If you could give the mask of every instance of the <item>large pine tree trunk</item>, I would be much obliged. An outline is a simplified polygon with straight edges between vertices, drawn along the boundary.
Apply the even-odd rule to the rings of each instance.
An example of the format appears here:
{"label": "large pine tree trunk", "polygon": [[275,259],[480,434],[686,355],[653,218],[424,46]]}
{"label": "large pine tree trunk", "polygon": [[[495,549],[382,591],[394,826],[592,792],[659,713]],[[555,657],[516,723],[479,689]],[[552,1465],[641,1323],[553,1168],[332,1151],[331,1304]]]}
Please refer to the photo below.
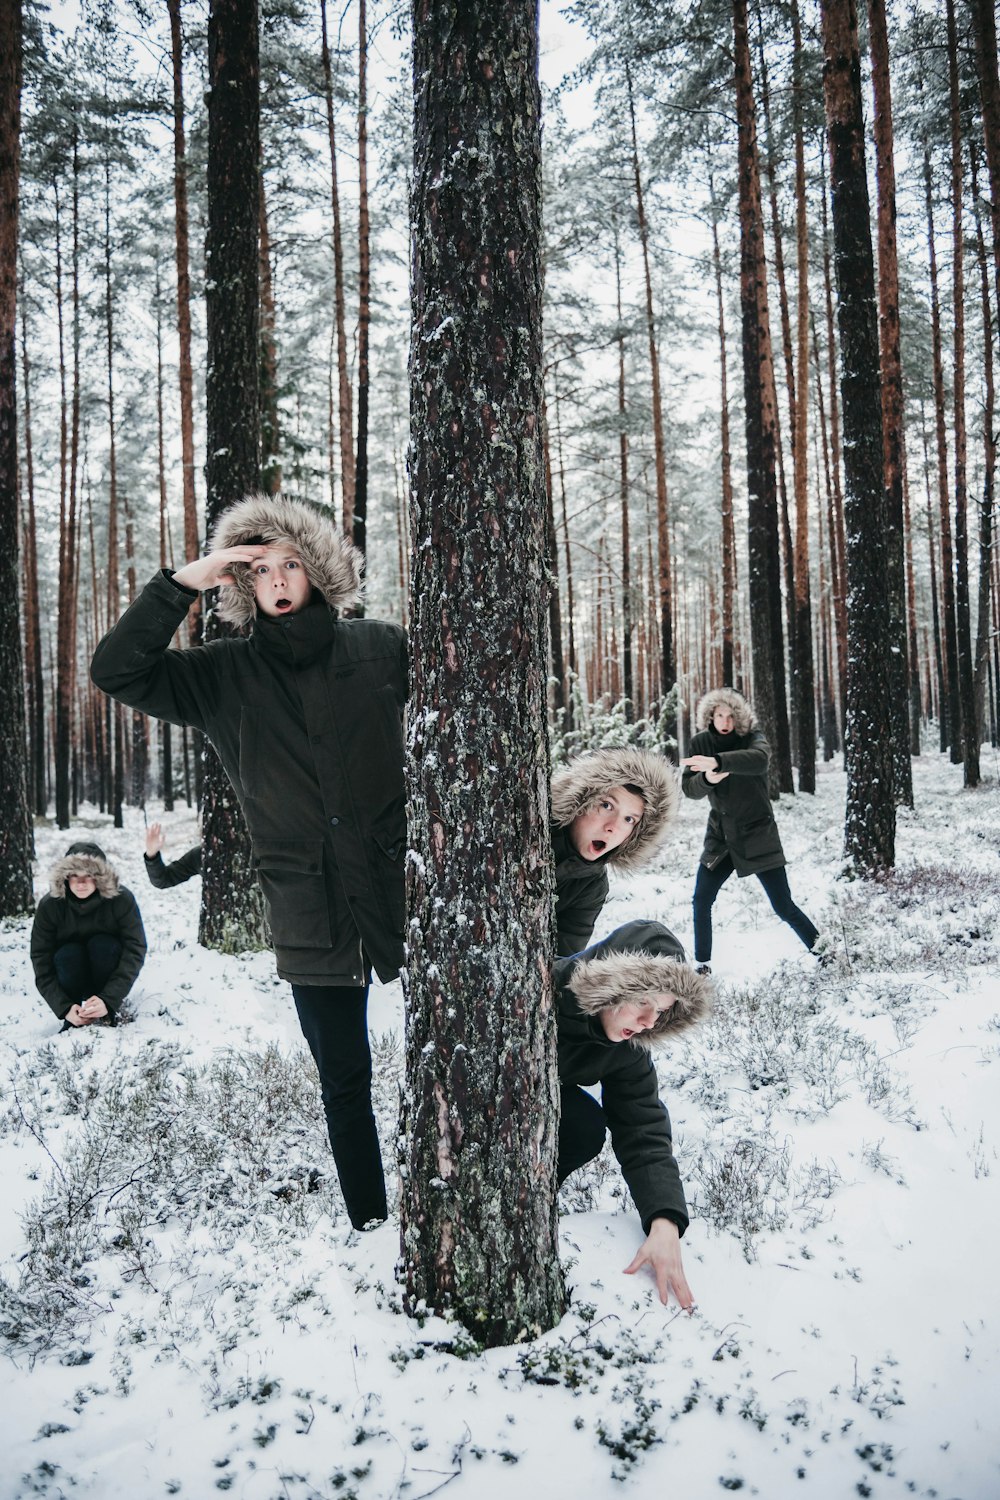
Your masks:
{"label": "large pine tree trunk", "polygon": [[18,205],[20,150],[20,108],[22,53],[22,21],[20,0],[0,0],[0,807],[0,918],[25,914],[32,909],[32,833],[26,786],[27,752],[21,626],[21,590],[17,487],[16,329]]}
{"label": "large pine tree trunk", "polygon": [[887,524],[889,605],[891,641],[890,672],[895,796],[899,805],[913,806],[909,716],[903,510],[904,410],[900,340],[894,142],[885,0],[868,0],[869,35],[872,64],[877,183],[879,332]]}
{"label": "large pine tree trunk", "polygon": [[545,505],[541,434],[540,108],[534,0],[423,0],[414,10],[413,328],[410,359],[413,697],[409,718],[411,851],[407,872],[408,932],[406,1075],[403,1130],[402,1250],[408,1308],[450,1309],[486,1344],[509,1343],[555,1325],[564,1307],[555,1207],[558,1092],[551,968],[551,879],[547,811]]}
{"label": "large pine tree trunk", "polygon": [[[741,310],[747,458],[749,584],[755,711],[771,744],[777,746],[779,701],[784,716],[784,677],[782,661],[774,651],[773,612],[777,611],[780,632],[780,579],[777,542],[776,441],[775,398],[768,309],[758,154],[745,0],[734,0],[734,49],[738,144],[741,257]],[[771,760],[769,783],[773,797],[782,789],[777,754]]]}
{"label": "large pine tree trunk", "polygon": [[[207,410],[206,519],[209,533],[223,510],[260,486],[259,318],[259,54],[257,0],[211,0],[208,31],[209,79],[206,268],[207,340],[206,406]],[[261,895],[252,874],[250,841],[240,806],[214,749],[206,741],[202,816],[203,882],[199,942],[230,953],[266,945]],[[209,641],[229,630],[209,611],[204,634]]]}
{"label": "large pine tree trunk", "polygon": [[856,8],[853,0],[821,0],[824,59],[824,91],[829,142],[831,195],[842,368],[841,384],[844,431],[845,516],[848,599],[848,654],[845,756],[848,783],[845,839],[847,856],[863,875],[894,866],[895,811],[888,657],[891,649],[887,595],[887,553],[877,321]]}

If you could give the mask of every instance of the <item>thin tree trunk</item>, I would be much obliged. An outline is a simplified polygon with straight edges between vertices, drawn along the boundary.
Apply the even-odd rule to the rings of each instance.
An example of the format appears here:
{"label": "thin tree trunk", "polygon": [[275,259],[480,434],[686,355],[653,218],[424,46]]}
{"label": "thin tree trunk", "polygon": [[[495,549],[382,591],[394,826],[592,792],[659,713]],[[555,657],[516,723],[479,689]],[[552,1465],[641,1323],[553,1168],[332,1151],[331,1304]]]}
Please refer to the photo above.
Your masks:
{"label": "thin tree trunk", "polygon": [[549,587],[549,628],[551,648],[550,695],[552,713],[556,723],[564,728],[567,699],[566,672],[562,641],[561,603],[558,572],[558,543],[554,519],[553,482],[549,431],[546,406],[543,399],[542,429],[543,435],[543,456],[546,511],[546,569]]}
{"label": "thin tree trunk", "polygon": [[874,100],[874,126],[877,186],[879,331],[887,526],[889,607],[891,648],[889,663],[895,796],[898,805],[913,806],[912,770],[910,757],[903,509],[904,407],[900,345],[894,142],[885,0],[867,0]]}
{"label": "thin tree trunk", "polygon": [[20,594],[21,576],[19,547],[16,364],[18,207],[20,164],[20,104],[22,77],[22,17],[20,0],[4,0],[0,7],[0,807],[0,918],[17,917],[29,912],[33,904],[31,861],[33,839],[26,784],[27,744],[24,705]]}
{"label": "thin tree trunk", "polygon": [[833,280],[828,219],[828,197],[825,165],[826,145],[820,150],[822,229],[830,426],[830,451],[832,463],[833,495],[830,547],[833,571],[833,593],[837,640],[839,697],[841,714],[840,737],[842,743],[846,722],[847,700],[846,677],[847,668],[846,547],[841,466],[840,408],[836,328],[833,306]]}
{"label": "thin tree trunk", "polygon": [[[199,555],[200,547],[196,500],[193,409],[192,341],[190,295],[188,197],[183,85],[183,43],[180,13],[181,0],[167,0],[171,34],[173,101],[175,236],[179,356],[179,389],[181,413],[181,437],[185,560],[192,560]],[[201,598],[200,594],[187,615],[188,642],[193,645],[200,643],[202,630]]]}
{"label": "thin tree trunk", "polygon": [[887,554],[877,316],[866,169],[857,13],[853,0],[821,0],[824,59],[824,89],[830,153],[830,175],[842,372],[848,597],[848,694],[845,757],[848,784],[845,841],[847,855],[859,872],[866,876],[894,867],[895,810],[887,659],[890,648],[887,597]]}
{"label": "thin tree trunk", "polygon": [[721,680],[726,686],[734,683],[734,599],[737,579],[732,473],[725,316],[722,267],[718,228],[718,215],[712,166],[708,162],[709,191],[720,352],[720,419],[722,594],[721,628],[722,640]]}
{"label": "thin tree trunk", "polygon": [[[157,359],[157,461],[159,504],[159,556],[161,568],[167,568],[169,559],[168,540],[168,495],[166,479],[164,424],[162,337],[162,303],[160,265],[157,259],[156,268],[156,337]],[[161,786],[164,811],[173,811],[174,801],[172,761],[171,726],[167,721],[160,721],[161,769]]]}
{"label": "thin tree trunk", "polygon": [[27,684],[27,726],[29,746],[27,776],[29,803],[37,816],[46,816],[48,805],[45,701],[38,565],[37,529],[34,494],[33,442],[30,391],[30,366],[28,353],[26,319],[23,294],[24,279],[22,274],[21,330],[23,437],[25,469],[23,536],[25,549],[26,609],[25,649]]}
{"label": "thin tree trunk", "polygon": [[803,124],[801,27],[797,0],[792,0],[793,58],[793,102],[795,133],[795,174],[797,278],[797,399],[793,408],[793,452],[796,511],[795,566],[794,572],[795,632],[790,645],[794,652],[794,678],[797,708],[799,783],[800,792],[816,793],[816,730],[809,555],[808,475],[808,388],[809,342],[808,234]]}
{"label": "thin tree trunk", "polygon": [[[353,542],[364,555],[367,551],[369,378],[370,281],[370,232],[367,166],[367,57],[368,45],[366,15],[366,0],[359,0],[358,127],[359,183],[359,232],[358,399],[357,444],[353,522]],[[363,612],[363,606],[359,606],[357,613]]]}
{"label": "thin tree trunk", "polygon": [[575,614],[573,574],[568,521],[567,501],[560,415],[558,380],[554,373],[553,380],[554,406],[556,421],[556,441],[561,508],[560,523],[564,548],[564,565],[567,599],[567,641],[569,676],[567,686],[567,707],[566,730],[574,729],[575,713],[574,702],[578,672],[578,666],[575,636]]}
{"label": "thin tree trunk", "polygon": [[260,279],[260,323],[261,445],[262,449],[261,490],[273,496],[281,489],[282,467],[279,455],[280,443],[275,309],[263,167],[263,157],[261,153],[260,173],[259,271]]}
{"label": "thin tree trunk", "polygon": [[979,575],[975,669],[975,717],[978,737],[983,725],[984,696],[988,648],[991,584],[991,568],[994,490],[997,452],[997,441],[994,425],[995,410],[994,345],[988,266],[979,201],[978,178],[978,153],[975,143],[970,143],[971,185],[976,227],[977,259],[979,269],[983,332],[984,399],[983,404],[983,496],[980,511],[979,542]]}
{"label": "thin tree trunk", "polygon": [[[676,668],[673,645],[672,600],[672,566],[670,546],[668,497],[666,475],[666,451],[659,366],[649,253],[649,236],[642,186],[631,75],[627,62],[625,72],[630,114],[633,171],[638,223],[643,259],[646,302],[646,315],[652,390],[652,414],[656,473],[659,601],[661,653],[661,692],[664,699],[669,696],[676,682]],[[667,732],[670,730],[668,709]]]}
{"label": "thin tree trunk", "polygon": [[622,655],[623,669],[623,690],[626,724],[634,721],[634,692],[632,642],[632,617],[629,506],[628,439],[626,397],[625,341],[621,295],[621,261],[619,231],[616,218],[614,228],[618,361],[619,486],[621,541],[621,588],[623,631]]}
{"label": "thin tree trunk", "polygon": [[334,294],[339,400],[339,432],[343,530],[350,536],[353,531],[355,480],[352,399],[348,370],[341,216],[338,183],[334,105],[330,54],[328,45],[326,0],[320,0],[322,36],[322,63],[325,85],[325,97],[331,169],[331,197],[333,222]]}

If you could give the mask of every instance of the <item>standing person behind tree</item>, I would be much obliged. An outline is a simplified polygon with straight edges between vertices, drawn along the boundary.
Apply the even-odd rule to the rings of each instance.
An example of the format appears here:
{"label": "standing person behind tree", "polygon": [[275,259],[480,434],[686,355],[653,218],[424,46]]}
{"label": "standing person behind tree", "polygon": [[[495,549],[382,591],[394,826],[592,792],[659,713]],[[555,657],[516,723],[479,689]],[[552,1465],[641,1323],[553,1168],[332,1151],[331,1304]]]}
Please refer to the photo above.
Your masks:
{"label": "standing person behind tree", "polygon": [[740,693],[727,686],[705,694],[696,708],[697,732],[690,743],[691,754],[683,760],[683,794],[694,799],[708,797],[711,808],[693,896],[695,947],[695,962],[707,973],[712,953],[712,907],[719,891],[734,870],[740,878],[756,874],[775,911],[812,951],[819,935],[811,920],[793,903],[784,867],[786,863],[768,791],[769,746],[761,730],[754,724],[751,706]]}
{"label": "standing person behind tree", "polygon": [[159,889],[169,889],[201,873],[202,850],[200,844],[194,846],[177,860],[165,865],[161,854],[166,841],[160,822],[152,822],[145,832],[145,847],[144,862],[147,875],[152,885]]}
{"label": "standing person behind tree", "polygon": [[[663,925],[636,920],[582,953],[554,964],[561,1110],[558,1151],[559,1183],[599,1153],[610,1129],[612,1146],[641,1219],[646,1239],[626,1270],[630,1275],[646,1263],[652,1268],[663,1304],[672,1290],[681,1307],[691,1308],[693,1299],[684,1274],[679,1242],[689,1223],[682,1182],[673,1153],[670,1120],[661,1099],[651,1053],[707,1014],[713,985],[685,962],[683,947]],[[601,1103],[585,1089],[600,1083]]]}
{"label": "standing person behind tree", "polygon": [[37,988],[66,1029],[104,1022],[114,1026],[120,1006],[132,988],[144,962],[147,946],[141,916],[133,894],[119,884],[117,874],[99,845],[77,841],[49,871],[49,891],[39,902],[32,927],[30,953]]}
{"label": "standing person behind tree", "polygon": [[[253,842],[253,860],[267,904],[278,972],[291,985],[299,1021],[318,1068],[331,1145],[349,1217],[358,1229],[387,1215],[384,1175],[371,1101],[371,1057],[367,1029],[367,996],[372,968],[386,984],[396,977],[403,959],[405,815],[402,718],[408,688],[406,638],[399,626],[375,620],[339,618],[360,597],[361,553],[339,533],[328,510],[286,497],[249,496],[222,514],[206,557],[157,573],[96,650],[92,678],[107,694],[159,718],[200,728],[216,747],[244,811]],[[222,639],[194,649],[172,650],[169,643],[199,591],[221,585],[220,617],[252,629],[248,637]]]}
{"label": "standing person behind tree", "polygon": [[551,796],[556,888],[557,955],[562,956],[580,952],[589,943],[599,914],[609,896],[608,869],[630,873],[651,861],[678,811],[680,793],[677,772],[662,756],[633,746],[585,752],[553,775]]}

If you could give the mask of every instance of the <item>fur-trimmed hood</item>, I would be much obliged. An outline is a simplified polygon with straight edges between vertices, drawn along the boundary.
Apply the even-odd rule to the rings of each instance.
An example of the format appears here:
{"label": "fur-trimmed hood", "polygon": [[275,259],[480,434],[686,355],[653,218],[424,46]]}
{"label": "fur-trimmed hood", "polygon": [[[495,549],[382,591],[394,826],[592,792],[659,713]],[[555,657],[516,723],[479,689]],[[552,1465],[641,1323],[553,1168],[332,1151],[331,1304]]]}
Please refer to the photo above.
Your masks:
{"label": "fur-trimmed hood", "polygon": [[[330,511],[308,502],[277,495],[251,494],[227,509],[221,516],[209,542],[210,551],[237,546],[259,538],[266,544],[288,546],[299,554],[311,584],[334,610],[340,611],[356,605],[361,599],[363,555],[339,530]],[[232,565],[235,584],[221,586],[217,612],[222,619],[241,627],[251,623],[257,615],[253,584],[248,565],[240,563]]]}
{"label": "fur-trimmed hood", "polygon": [[100,847],[93,843],[79,842],[71,845],[64,856],[53,865],[49,872],[50,895],[58,901],[67,897],[67,881],[70,876],[90,877],[95,881],[98,895],[104,899],[110,899],[117,895],[120,887],[117,873]]}
{"label": "fur-trimmed hood", "polygon": [[572,992],[582,1013],[592,1017],[625,1004],[638,1003],[649,993],[667,993],[674,996],[674,1004],[661,1015],[654,1028],[630,1039],[633,1045],[651,1051],[678,1033],[700,1022],[708,1013],[716,990],[710,977],[700,975],[685,960],[683,947],[669,930],[660,923],[641,921],[627,924],[577,958],[557,964],[557,977],[562,987]]}
{"label": "fur-trimmed hood", "polygon": [[677,772],[664,757],[653,752],[633,747],[615,747],[584,753],[553,775],[551,793],[553,822],[560,827],[569,827],[577,816],[592,807],[612,786],[638,786],[645,805],[645,812],[627,841],[592,863],[599,866],[612,864],[619,870],[635,869],[647,863],[659,847],[677,814],[680,798],[680,784]]}
{"label": "fur-trimmed hood", "polygon": [[706,693],[697,704],[695,715],[696,730],[703,731],[711,728],[714,712],[720,706],[728,708],[734,717],[734,733],[741,736],[747,735],[755,723],[752,707],[742,694],[730,687],[723,687]]}

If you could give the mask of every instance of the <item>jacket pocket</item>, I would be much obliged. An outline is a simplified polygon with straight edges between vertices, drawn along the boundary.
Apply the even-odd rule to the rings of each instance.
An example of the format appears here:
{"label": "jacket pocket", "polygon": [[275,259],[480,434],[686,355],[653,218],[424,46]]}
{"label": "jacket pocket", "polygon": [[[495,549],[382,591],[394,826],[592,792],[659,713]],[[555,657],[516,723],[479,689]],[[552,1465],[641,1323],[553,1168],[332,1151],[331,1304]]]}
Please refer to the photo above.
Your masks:
{"label": "jacket pocket", "polygon": [[740,827],[740,837],[745,858],[754,859],[781,852],[780,838],[775,820],[771,816]]}
{"label": "jacket pocket", "polygon": [[323,871],[323,847],[321,842],[261,841],[254,846],[253,865],[267,904],[274,946],[280,948],[322,948],[331,946],[332,940],[329,906]]}

